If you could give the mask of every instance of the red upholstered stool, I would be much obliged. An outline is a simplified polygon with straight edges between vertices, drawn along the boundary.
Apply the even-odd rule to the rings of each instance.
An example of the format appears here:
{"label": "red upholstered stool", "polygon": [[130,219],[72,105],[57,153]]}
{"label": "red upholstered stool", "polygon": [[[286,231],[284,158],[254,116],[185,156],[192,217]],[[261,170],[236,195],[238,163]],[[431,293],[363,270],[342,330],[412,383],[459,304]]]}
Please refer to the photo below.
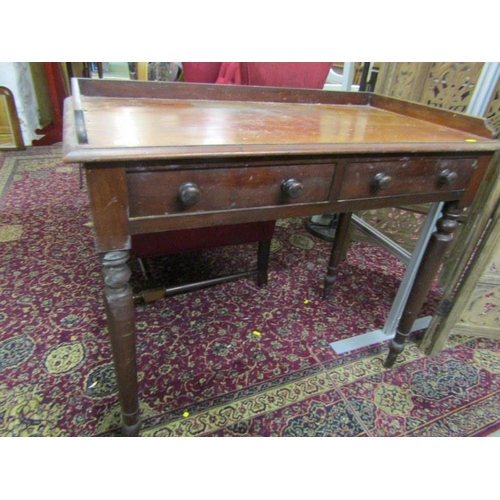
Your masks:
{"label": "red upholstered stool", "polygon": [[268,281],[268,269],[271,241],[274,233],[275,221],[270,221],[259,223],[249,223],[202,228],[136,235],[132,235],[132,254],[139,258],[143,272],[146,272],[141,259],[159,256],[212,248],[258,242],[257,269],[248,271],[243,271],[210,279],[175,287],[141,291],[136,297],[148,302],[170,295],[198,289],[250,275],[257,274],[259,286],[265,286]]}

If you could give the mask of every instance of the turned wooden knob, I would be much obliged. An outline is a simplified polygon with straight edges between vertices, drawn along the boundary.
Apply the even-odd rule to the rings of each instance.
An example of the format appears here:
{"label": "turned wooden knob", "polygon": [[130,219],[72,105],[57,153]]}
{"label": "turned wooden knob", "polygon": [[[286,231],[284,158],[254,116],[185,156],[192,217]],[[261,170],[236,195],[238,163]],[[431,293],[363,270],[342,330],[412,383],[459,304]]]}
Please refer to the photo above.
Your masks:
{"label": "turned wooden knob", "polygon": [[303,189],[303,184],[297,180],[292,178],[287,180],[283,182],[281,187],[283,194],[290,198],[297,198],[301,193]]}
{"label": "turned wooden knob", "polygon": [[201,192],[198,186],[194,183],[190,182],[187,182],[182,184],[179,188],[178,192],[178,196],[181,203],[186,207],[195,205],[199,201],[201,196]]}
{"label": "turned wooden knob", "polygon": [[453,185],[456,181],[458,177],[457,173],[449,169],[445,169],[440,172],[438,180],[440,185]]}
{"label": "turned wooden knob", "polygon": [[375,190],[384,190],[388,188],[391,184],[392,182],[392,177],[383,173],[377,173],[372,180],[372,188]]}

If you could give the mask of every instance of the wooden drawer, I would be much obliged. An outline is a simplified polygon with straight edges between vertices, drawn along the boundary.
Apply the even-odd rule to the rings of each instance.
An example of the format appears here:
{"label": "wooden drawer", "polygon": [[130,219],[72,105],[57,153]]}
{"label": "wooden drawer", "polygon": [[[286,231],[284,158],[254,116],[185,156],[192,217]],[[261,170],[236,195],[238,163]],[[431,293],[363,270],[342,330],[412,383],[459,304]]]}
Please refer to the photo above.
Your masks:
{"label": "wooden drawer", "polygon": [[349,163],[346,168],[339,196],[339,200],[385,196],[404,195],[456,191],[464,190],[476,164],[476,160],[467,158],[455,159],[434,159],[421,158],[416,159],[389,161],[364,161]]}
{"label": "wooden drawer", "polygon": [[127,175],[127,183],[129,195],[129,217],[136,217],[209,211],[229,210],[303,203],[326,202],[329,198],[335,164],[306,164],[305,165],[211,168],[180,170],[128,170]]}

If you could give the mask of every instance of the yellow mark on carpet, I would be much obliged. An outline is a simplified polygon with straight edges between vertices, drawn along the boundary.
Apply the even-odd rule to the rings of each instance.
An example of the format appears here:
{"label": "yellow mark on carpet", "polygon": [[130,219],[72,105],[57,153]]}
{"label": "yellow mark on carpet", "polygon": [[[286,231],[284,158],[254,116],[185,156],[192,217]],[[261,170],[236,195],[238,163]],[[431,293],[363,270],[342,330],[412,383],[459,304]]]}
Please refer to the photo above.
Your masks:
{"label": "yellow mark on carpet", "polygon": [[6,225],[0,227],[0,242],[10,242],[19,240],[21,237],[23,229],[23,225],[12,224],[14,225]]}

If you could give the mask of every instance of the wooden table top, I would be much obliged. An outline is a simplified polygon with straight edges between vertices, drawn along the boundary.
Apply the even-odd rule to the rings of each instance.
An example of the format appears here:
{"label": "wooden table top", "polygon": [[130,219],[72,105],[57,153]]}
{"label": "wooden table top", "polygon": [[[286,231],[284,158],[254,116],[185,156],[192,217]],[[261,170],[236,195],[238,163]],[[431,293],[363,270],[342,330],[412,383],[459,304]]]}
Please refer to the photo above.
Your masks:
{"label": "wooden table top", "polygon": [[129,147],[226,145],[348,143],[386,143],[403,142],[432,143],[463,142],[469,139],[486,141],[485,138],[391,112],[366,106],[319,105],[271,103],[203,101],[111,98],[84,98],[83,103],[89,142],[95,148],[114,147]]}
{"label": "wooden table top", "polygon": [[[130,97],[118,95],[81,95],[65,102],[65,155],[69,161],[95,161],[97,157],[132,158],[180,156],[195,152],[200,155],[228,154],[333,153],[365,152],[436,151],[471,151],[500,149],[500,143],[494,140],[490,131],[481,123],[471,122],[471,127],[454,125],[464,120],[464,116],[435,110],[440,119],[434,119],[432,109],[407,103],[394,105],[390,99],[378,97],[383,106],[364,96],[353,97],[347,92],[341,97],[326,94],[341,94],[322,91],[288,90],[300,102],[290,102],[274,89],[260,89],[267,102],[256,100],[255,90],[248,87],[231,88],[234,98],[223,94],[218,90],[217,98],[212,98],[214,86],[184,84],[192,93],[192,98],[180,98],[177,85],[161,87],[162,95],[152,97],[151,87],[144,84],[144,97],[137,97],[137,92],[132,92]],[[86,143],[77,143],[73,114],[76,108],[81,113],[86,133]],[[125,88],[117,94],[123,94],[127,88],[121,81],[117,88]],[[316,95],[319,101],[311,103],[311,97]],[[183,90],[182,95],[190,94]]]}

